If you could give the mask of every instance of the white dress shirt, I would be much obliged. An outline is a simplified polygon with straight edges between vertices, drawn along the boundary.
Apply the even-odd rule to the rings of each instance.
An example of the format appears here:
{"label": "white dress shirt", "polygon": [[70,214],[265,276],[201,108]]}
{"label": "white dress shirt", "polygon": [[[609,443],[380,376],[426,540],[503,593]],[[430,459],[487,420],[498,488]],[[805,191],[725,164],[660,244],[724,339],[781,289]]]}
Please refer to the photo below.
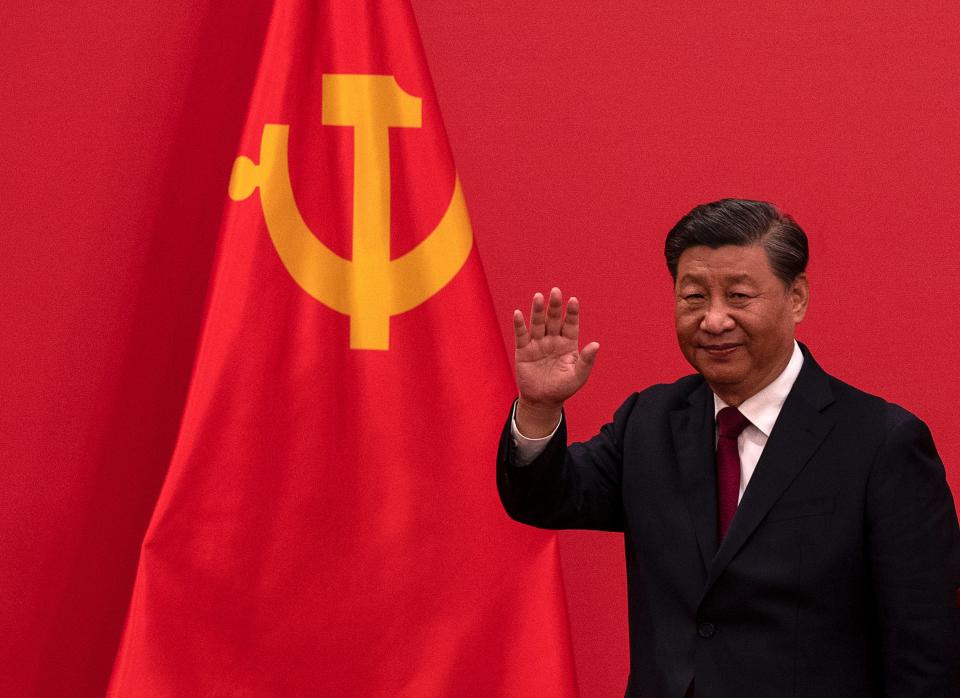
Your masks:
{"label": "white dress shirt", "polygon": [[[741,471],[738,501],[742,496],[753,474],[769,436],[778,418],[783,405],[799,374],[803,363],[803,355],[796,340],[791,358],[782,373],[763,389],[743,402],[738,409],[750,422],[737,439]],[[522,435],[516,426],[515,413],[510,421],[515,448],[515,465],[520,466],[529,464],[542,452],[559,427],[559,422],[552,433],[546,437],[532,439]],[[714,394],[715,415],[728,404]]]}

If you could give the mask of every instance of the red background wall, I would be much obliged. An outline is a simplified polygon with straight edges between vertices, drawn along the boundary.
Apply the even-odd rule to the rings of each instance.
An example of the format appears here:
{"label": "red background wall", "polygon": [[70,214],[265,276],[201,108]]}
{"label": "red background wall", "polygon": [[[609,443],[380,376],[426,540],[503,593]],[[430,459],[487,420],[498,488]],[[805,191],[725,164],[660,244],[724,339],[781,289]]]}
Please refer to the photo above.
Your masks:
{"label": "red background wall", "polygon": [[[586,338],[602,341],[599,362],[589,384],[568,410],[574,438],[590,435],[631,390],[687,372],[672,335],[670,283],[659,252],[665,231],[694,204],[729,195],[773,200],[795,215],[811,237],[813,304],[800,333],[827,371],[916,411],[933,429],[955,493],[960,492],[960,418],[953,407],[960,299],[958,130],[960,9],[950,3],[726,3],[722,10],[699,3],[413,1],[506,340],[511,310],[555,283],[584,301]],[[4,667],[2,693],[98,693],[124,619],[113,603],[130,584],[140,539],[176,433],[226,184],[270,2],[218,3],[208,0],[189,3],[6,3],[0,10],[0,146],[5,177],[0,194],[0,338],[0,450],[2,454],[0,599],[0,656],[16,658]],[[583,696],[619,695],[626,676],[626,612],[621,540],[610,534],[564,533],[560,542]]]}

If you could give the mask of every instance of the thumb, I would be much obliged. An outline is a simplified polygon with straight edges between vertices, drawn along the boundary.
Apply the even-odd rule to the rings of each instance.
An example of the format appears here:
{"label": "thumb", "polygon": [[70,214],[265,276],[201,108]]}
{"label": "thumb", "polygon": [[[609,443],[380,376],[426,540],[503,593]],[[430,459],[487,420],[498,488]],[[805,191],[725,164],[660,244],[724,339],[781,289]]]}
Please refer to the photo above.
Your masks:
{"label": "thumb", "polygon": [[599,349],[599,343],[595,342],[591,342],[582,349],[574,368],[576,374],[582,385],[588,378],[595,362]]}

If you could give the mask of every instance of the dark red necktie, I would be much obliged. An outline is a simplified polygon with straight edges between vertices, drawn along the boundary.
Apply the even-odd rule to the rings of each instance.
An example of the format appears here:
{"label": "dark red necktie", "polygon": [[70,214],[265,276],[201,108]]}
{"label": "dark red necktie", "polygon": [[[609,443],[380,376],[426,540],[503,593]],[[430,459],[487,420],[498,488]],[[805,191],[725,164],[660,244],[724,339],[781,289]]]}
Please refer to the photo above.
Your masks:
{"label": "dark red necktie", "polygon": [[720,410],[716,417],[718,436],[716,453],[718,517],[720,540],[725,537],[737,508],[741,474],[738,447],[738,438],[743,429],[751,422],[734,407],[729,406]]}

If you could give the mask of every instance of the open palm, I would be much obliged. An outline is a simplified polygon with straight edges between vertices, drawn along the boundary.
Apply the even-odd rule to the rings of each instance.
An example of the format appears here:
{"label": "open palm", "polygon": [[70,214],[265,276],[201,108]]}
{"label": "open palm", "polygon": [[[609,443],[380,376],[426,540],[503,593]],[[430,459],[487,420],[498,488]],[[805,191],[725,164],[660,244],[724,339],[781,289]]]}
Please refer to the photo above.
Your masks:
{"label": "open palm", "polygon": [[553,288],[546,303],[541,293],[535,294],[531,308],[530,327],[526,326],[522,312],[518,310],[514,311],[515,349],[515,362],[520,399],[529,405],[558,408],[586,382],[600,346],[595,341],[579,350],[579,301],[571,296],[564,312],[561,291]]}

